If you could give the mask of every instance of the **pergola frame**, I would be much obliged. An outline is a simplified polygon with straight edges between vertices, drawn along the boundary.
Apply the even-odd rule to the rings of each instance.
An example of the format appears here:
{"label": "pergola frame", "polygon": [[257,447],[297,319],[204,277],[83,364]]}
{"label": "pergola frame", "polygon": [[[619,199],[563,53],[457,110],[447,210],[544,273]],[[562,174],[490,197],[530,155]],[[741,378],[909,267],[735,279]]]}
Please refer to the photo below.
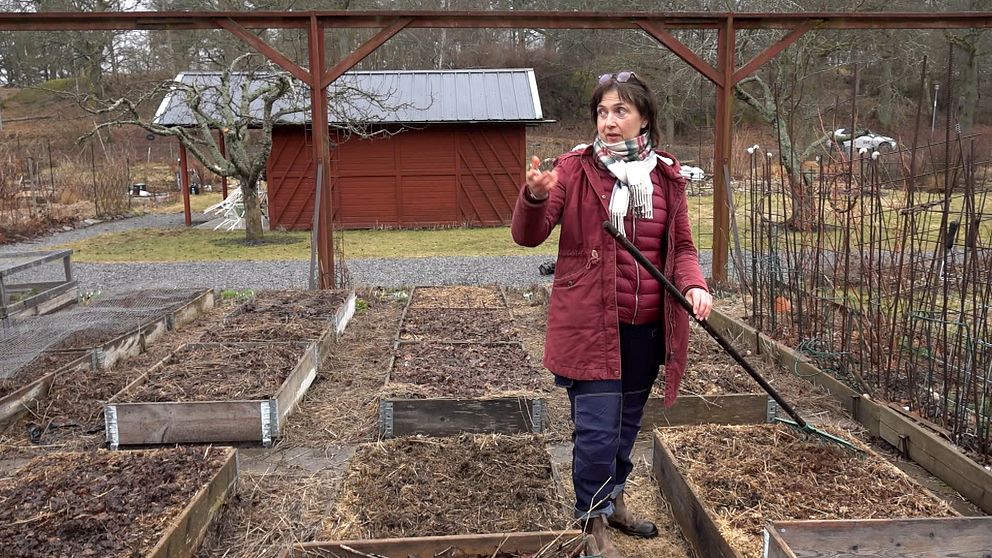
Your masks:
{"label": "pergola frame", "polygon": [[[592,29],[623,29],[644,31],[700,73],[716,86],[716,114],[713,161],[714,205],[712,278],[718,283],[726,280],[729,242],[729,190],[733,86],[768,62],[806,33],[818,29],[956,29],[992,27],[992,12],[922,13],[678,13],[550,12],[528,11],[504,12],[370,11],[313,11],[305,12],[202,12],[0,13],[0,30],[31,31],[76,30],[166,30],[225,29],[309,86],[311,91],[311,116],[314,133],[314,159],[323,170],[321,176],[317,229],[320,288],[334,287],[334,260],[331,221],[330,145],[327,112],[327,86],[403,29],[424,28]],[[308,31],[308,66],[304,68],[267,44],[249,29],[300,29]],[[329,28],[377,28],[381,31],[327,69],[323,31]],[[751,29],[782,29],[788,31],[780,40],[740,67],[736,66],[736,32]],[[671,30],[716,29],[718,57],[715,68],[674,37]],[[188,180],[183,169],[185,195],[188,213]]]}

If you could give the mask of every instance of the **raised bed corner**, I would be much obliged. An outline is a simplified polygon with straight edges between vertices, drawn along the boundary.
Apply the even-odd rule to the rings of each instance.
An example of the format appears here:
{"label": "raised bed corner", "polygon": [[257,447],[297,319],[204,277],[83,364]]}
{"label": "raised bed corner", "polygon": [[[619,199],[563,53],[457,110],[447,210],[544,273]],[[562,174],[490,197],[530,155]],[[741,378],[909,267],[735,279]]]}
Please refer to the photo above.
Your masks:
{"label": "raised bed corner", "polygon": [[581,535],[580,531],[569,530],[560,532],[542,532],[446,536],[303,543],[293,545],[282,552],[279,558],[368,558],[372,556],[386,558],[488,558],[502,553],[514,555],[531,555],[547,547],[560,550],[559,555],[569,555]]}
{"label": "raised bed corner", "polygon": [[[185,443],[256,442],[268,447],[280,436],[286,420],[316,377],[319,361],[315,344],[311,343],[284,344],[305,347],[302,357],[288,374],[272,397],[264,399],[236,400],[125,402],[128,397],[148,382],[150,377],[166,366],[171,356],[159,362],[113,397],[105,407],[106,439],[111,449],[132,445]],[[180,347],[177,352],[187,348],[209,348],[212,344],[191,344]],[[272,344],[246,343],[239,346],[263,349]],[[230,363],[235,369],[239,363]]]}
{"label": "raised bed corner", "polygon": [[76,370],[90,370],[93,366],[93,358],[91,354],[86,352],[55,370],[44,374],[35,380],[13,391],[0,399],[0,426],[10,423],[22,413],[26,411],[31,403],[46,398],[57,377],[63,373]]}
{"label": "raised bed corner", "polygon": [[956,517],[946,518],[844,520],[777,521],[765,528],[765,558],[791,558],[808,557],[837,558],[853,556],[883,556],[889,558],[945,557],[962,557],[989,558],[992,554],[992,517]]}

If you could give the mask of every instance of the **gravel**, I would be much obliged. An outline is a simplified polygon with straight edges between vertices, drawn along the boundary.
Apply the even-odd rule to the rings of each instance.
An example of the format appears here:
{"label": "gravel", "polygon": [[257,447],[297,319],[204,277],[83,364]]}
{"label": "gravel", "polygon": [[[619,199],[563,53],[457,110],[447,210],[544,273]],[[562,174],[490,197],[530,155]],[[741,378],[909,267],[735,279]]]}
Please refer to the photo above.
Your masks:
{"label": "gravel", "polygon": [[[287,261],[231,261],[152,263],[73,263],[73,271],[82,292],[99,291],[106,293],[157,287],[207,287],[256,290],[275,289],[308,288],[309,260]],[[528,256],[443,257],[398,259],[361,259],[346,261],[355,284],[394,287],[417,285],[487,284],[519,286],[548,282],[552,279],[537,272],[540,265],[552,259],[546,255]],[[167,228],[183,226],[183,214],[151,214],[143,216],[107,222],[59,233],[30,242],[0,246],[0,254],[44,249],[106,233],[139,228]],[[711,257],[708,251],[700,254],[704,274],[708,274]],[[30,280],[50,280],[40,271],[30,276]]]}

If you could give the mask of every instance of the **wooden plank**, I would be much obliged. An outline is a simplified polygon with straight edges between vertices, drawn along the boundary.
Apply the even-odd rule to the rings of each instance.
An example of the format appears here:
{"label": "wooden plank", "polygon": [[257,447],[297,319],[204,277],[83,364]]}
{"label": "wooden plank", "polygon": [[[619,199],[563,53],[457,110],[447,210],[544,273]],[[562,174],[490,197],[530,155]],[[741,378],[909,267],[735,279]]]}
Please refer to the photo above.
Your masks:
{"label": "wooden plank", "polygon": [[[543,430],[543,424],[534,424],[534,404],[543,405],[543,400],[534,400],[523,397],[504,397],[491,399],[387,399],[380,405],[381,413],[391,405],[392,419],[391,436],[403,436],[419,434],[434,436],[449,436],[464,433],[494,433],[511,434],[537,432]],[[381,434],[386,436],[385,418],[381,417]]]}
{"label": "wooden plank", "polygon": [[45,290],[8,305],[0,305],[0,317],[12,317],[20,315],[36,315],[44,312],[30,312],[39,305],[52,306],[47,302],[53,299],[60,298],[65,294],[77,288],[76,280],[69,281],[5,286],[7,295],[22,289],[29,292],[37,286],[46,286]]}
{"label": "wooden plank", "polygon": [[[244,442],[258,442],[262,440],[262,424],[261,401],[206,401],[196,402],[118,403],[105,405],[105,417],[108,422],[116,421],[116,427],[108,423],[107,435],[112,447],[117,446],[149,444]],[[116,441],[112,438],[116,433]]]}
{"label": "wooden plank", "polygon": [[315,343],[309,343],[300,360],[274,395],[278,405],[279,423],[275,425],[277,433],[282,431],[282,423],[296,408],[299,402],[316,377],[320,363]]}
{"label": "wooden plank", "polygon": [[355,291],[351,291],[343,304],[339,308],[335,314],[333,325],[336,337],[342,335],[348,324],[355,314],[357,298]]}
{"label": "wooden plank", "polygon": [[[956,518],[929,518],[901,519],[786,521],[774,522],[767,528],[768,558],[797,557],[883,556],[890,558],[930,557],[987,558],[992,555],[992,517],[960,517]],[[772,552],[776,545],[782,545]]]}
{"label": "wooden plank", "polygon": [[147,556],[147,558],[191,558],[206,535],[212,521],[216,516],[228,497],[233,491],[239,473],[237,451],[233,448],[226,448],[227,457],[221,468],[195,496],[181,513],[177,519],[172,522],[158,543]]}
{"label": "wooden plank", "polygon": [[710,423],[717,424],[759,424],[768,422],[768,405],[769,397],[763,393],[753,393],[749,394],[725,394],[710,396],[686,395],[680,396],[671,408],[664,409],[663,398],[650,397],[645,405],[644,416],[642,423],[642,432],[650,431],[658,427],[682,425],[693,425]]}
{"label": "wooden plank", "polygon": [[[59,251],[33,251],[5,254],[0,254],[0,280],[13,274],[33,268],[58,259],[68,259],[71,255],[73,250],[61,250]],[[23,259],[21,258],[34,257],[34,259],[18,265],[4,266],[2,264],[4,259]]]}
{"label": "wooden plank", "polygon": [[663,495],[670,504],[674,517],[680,526],[683,534],[700,556],[711,558],[743,558],[726,540],[695,489],[688,484],[677,468],[674,457],[664,444],[660,436],[655,432],[653,446],[653,465],[655,477]]}
{"label": "wooden plank", "polygon": [[787,543],[786,543],[777,529],[773,529],[766,526],[764,533],[764,553],[763,558],[798,558],[789,548]]}
{"label": "wooden plank", "polygon": [[433,558],[437,556],[469,556],[473,555],[488,556],[501,552],[509,554],[534,553],[548,545],[555,545],[578,539],[581,535],[581,531],[570,530],[561,532],[540,532],[441,536],[435,537],[401,538],[328,542],[319,542],[296,544],[283,551],[279,558],[314,558],[318,557],[351,558],[368,558],[371,554],[387,558]]}
{"label": "wooden plank", "polygon": [[174,310],[167,315],[167,324],[169,330],[177,330],[194,321],[215,306],[215,298],[213,289],[206,289],[204,292],[197,296],[191,301]]}
{"label": "wooden plank", "polygon": [[92,368],[92,356],[88,351],[75,360],[57,369],[43,375],[39,378],[12,392],[0,399],[0,426],[10,423],[27,410],[28,407],[32,402],[46,398],[56,378],[63,373],[75,370],[87,370]]}

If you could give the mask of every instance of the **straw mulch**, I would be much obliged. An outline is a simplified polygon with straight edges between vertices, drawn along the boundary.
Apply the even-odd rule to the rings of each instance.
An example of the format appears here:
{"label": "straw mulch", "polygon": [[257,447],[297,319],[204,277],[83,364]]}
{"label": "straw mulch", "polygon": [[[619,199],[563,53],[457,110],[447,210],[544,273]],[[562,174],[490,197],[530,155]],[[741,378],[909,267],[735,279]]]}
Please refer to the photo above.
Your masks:
{"label": "straw mulch", "polygon": [[401,326],[399,336],[401,340],[428,341],[472,341],[476,342],[497,341],[511,341],[516,339],[512,317],[505,309],[443,309],[411,308],[407,312]]}
{"label": "straw mulch", "polygon": [[[780,424],[740,426],[694,426],[658,430],[668,448],[674,455],[679,469],[715,516],[722,533],[731,545],[746,557],[762,556],[762,535],[764,526],[768,521],[785,520],[859,519],[950,516],[955,514],[945,502],[939,500],[901,471],[874,453],[863,457],[837,444],[806,438],[794,429]],[[853,440],[851,433],[831,428],[842,438]]]}
{"label": "straw mulch", "polygon": [[126,397],[128,402],[246,400],[267,399],[273,397],[305,353],[306,347],[300,344],[271,344],[255,346],[213,344],[186,346],[169,357],[163,367],[150,372],[147,381]]}
{"label": "straw mulch", "polygon": [[365,538],[406,537],[464,534],[560,530],[569,524],[553,473],[550,457],[540,437],[524,436],[482,435],[447,438],[401,438],[362,446],[356,451],[342,484],[342,494],[323,538],[327,540]]}
{"label": "straw mulch", "polygon": [[4,556],[11,558],[46,558],[56,556],[124,558],[147,555],[184,507],[221,467],[224,455],[220,450],[199,448],[175,448],[166,451],[57,453],[35,458],[12,475],[0,480],[0,545]]}
{"label": "straw mulch", "polygon": [[479,397],[499,391],[542,391],[548,388],[543,374],[532,367],[529,356],[518,344],[475,344],[418,343],[400,345],[395,352],[395,357],[389,380],[391,384],[414,384],[420,387],[419,392],[428,397]]}
{"label": "straw mulch", "polygon": [[505,308],[506,304],[503,296],[498,287],[456,286],[440,286],[438,287],[417,287],[413,293],[413,298],[410,304],[410,308]]}
{"label": "straw mulch", "polygon": [[70,353],[42,353],[19,369],[11,376],[7,378],[0,378],[0,398],[4,397],[26,385],[37,380],[46,374],[57,371],[69,364],[81,358],[82,354]]}

